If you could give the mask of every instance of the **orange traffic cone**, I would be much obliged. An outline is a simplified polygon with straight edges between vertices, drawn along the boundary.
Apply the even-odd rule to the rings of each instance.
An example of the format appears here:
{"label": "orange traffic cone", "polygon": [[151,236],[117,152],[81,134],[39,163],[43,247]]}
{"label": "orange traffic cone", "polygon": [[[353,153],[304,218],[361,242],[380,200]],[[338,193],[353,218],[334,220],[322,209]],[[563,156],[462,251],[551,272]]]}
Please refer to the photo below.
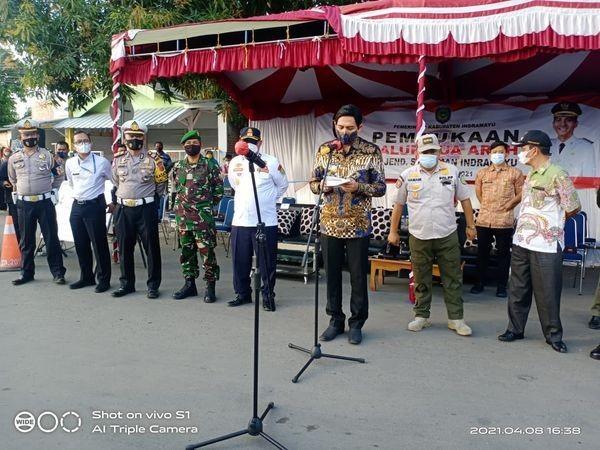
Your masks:
{"label": "orange traffic cone", "polygon": [[5,223],[0,260],[0,271],[12,271],[19,270],[21,266],[21,255],[15,232],[12,216],[8,215]]}

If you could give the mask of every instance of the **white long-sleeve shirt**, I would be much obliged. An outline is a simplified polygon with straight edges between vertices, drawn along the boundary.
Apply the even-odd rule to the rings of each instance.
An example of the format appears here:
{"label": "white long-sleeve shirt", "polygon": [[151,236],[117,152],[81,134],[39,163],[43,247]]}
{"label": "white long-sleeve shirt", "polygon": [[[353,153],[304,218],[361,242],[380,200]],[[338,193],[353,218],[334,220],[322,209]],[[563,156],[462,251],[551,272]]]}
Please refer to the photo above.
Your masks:
{"label": "white long-sleeve shirt", "polygon": [[[255,165],[255,175],[257,191],[262,221],[268,226],[277,226],[277,213],[276,206],[277,200],[286,192],[289,183],[285,172],[276,157],[261,153],[261,158],[265,161],[268,172]],[[258,219],[252,185],[251,175],[249,169],[249,162],[245,156],[235,156],[229,164],[228,177],[229,181],[235,192],[233,226],[248,227],[256,227]]]}
{"label": "white long-sleeve shirt", "polygon": [[92,153],[86,158],[82,160],[79,156],[75,156],[67,160],[65,168],[66,177],[73,190],[73,195],[74,199],[82,201],[87,200],[92,200],[105,193],[105,181],[112,178],[111,164],[107,159],[101,156]]}

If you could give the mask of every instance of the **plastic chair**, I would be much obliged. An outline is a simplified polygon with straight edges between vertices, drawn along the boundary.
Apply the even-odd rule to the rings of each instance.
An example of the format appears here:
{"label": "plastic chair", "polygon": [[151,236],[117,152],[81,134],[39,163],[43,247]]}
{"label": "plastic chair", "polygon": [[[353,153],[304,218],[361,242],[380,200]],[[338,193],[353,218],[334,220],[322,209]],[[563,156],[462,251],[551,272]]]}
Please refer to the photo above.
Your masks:
{"label": "plastic chair", "polygon": [[222,197],[222,198],[219,203],[215,212],[216,218],[217,218],[216,223],[217,224],[222,224],[229,204],[233,199],[232,197]]}
{"label": "plastic chair", "polygon": [[[227,205],[227,208],[225,212],[225,216],[223,222],[216,223],[216,229],[217,233],[220,233],[222,237],[222,241],[226,251],[226,257],[229,257],[229,252],[231,240],[231,230],[234,212],[234,202],[231,198]],[[229,235],[227,241],[225,241],[225,234]]]}
{"label": "plastic chair", "polygon": [[577,268],[575,274],[573,285],[573,287],[576,287],[577,275],[577,270],[579,273],[579,290],[578,294],[582,295],[583,269],[585,259],[583,252],[578,246],[578,236],[579,232],[578,227],[578,222],[575,217],[571,217],[565,221],[564,236],[563,265],[571,265],[575,264]]}

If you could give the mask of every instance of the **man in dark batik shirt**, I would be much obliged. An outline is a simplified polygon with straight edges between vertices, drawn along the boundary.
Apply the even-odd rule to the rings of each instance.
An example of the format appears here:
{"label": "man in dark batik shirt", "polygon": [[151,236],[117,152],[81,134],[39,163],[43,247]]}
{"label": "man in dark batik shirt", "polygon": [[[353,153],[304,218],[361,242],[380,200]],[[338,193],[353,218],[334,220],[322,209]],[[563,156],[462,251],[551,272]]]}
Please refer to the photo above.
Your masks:
{"label": "man in dark batik shirt", "polygon": [[[378,146],[359,137],[358,133],[362,126],[362,115],[359,109],[353,105],[345,105],[335,114],[333,123],[336,135],[343,147],[340,151],[332,150],[326,145],[321,146],[316,155],[310,186],[313,193],[318,194],[322,188],[324,192],[324,201],[320,223],[322,236],[323,252],[327,278],[327,314],[331,316],[330,325],[321,336],[320,340],[327,341],[333,339],[345,330],[345,316],[342,310],[342,270],[346,252],[351,279],[351,316],[348,322],[350,330],[348,338],[350,343],[359,344],[362,340],[361,329],[368,316],[368,296],[367,285],[369,237],[371,233],[371,198],[385,196],[386,188],[382,156]],[[323,183],[330,150],[334,151],[327,176],[342,178],[350,181],[335,187],[330,187]]]}

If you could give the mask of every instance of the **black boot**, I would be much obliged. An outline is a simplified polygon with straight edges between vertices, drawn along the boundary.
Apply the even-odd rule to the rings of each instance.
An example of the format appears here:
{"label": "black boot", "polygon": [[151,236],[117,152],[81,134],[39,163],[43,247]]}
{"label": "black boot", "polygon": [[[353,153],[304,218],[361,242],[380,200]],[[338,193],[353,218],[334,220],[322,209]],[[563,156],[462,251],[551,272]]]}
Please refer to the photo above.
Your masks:
{"label": "black boot", "polygon": [[265,311],[269,311],[274,312],[276,309],[275,303],[274,296],[269,296],[271,297],[263,297],[263,308]]}
{"label": "black boot", "polygon": [[178,291],[173,294],[173,298],[178,300],[180,299],[184,299],[190,296],[195,296],[198,294],[194,278],[186,278],[184,286]]}
{"label": "black boot", "polygon": [[207,303],[214,303],[216,300],[215,286],[216,282],[214,281],[207,281],[204,296],[204,302]]}

